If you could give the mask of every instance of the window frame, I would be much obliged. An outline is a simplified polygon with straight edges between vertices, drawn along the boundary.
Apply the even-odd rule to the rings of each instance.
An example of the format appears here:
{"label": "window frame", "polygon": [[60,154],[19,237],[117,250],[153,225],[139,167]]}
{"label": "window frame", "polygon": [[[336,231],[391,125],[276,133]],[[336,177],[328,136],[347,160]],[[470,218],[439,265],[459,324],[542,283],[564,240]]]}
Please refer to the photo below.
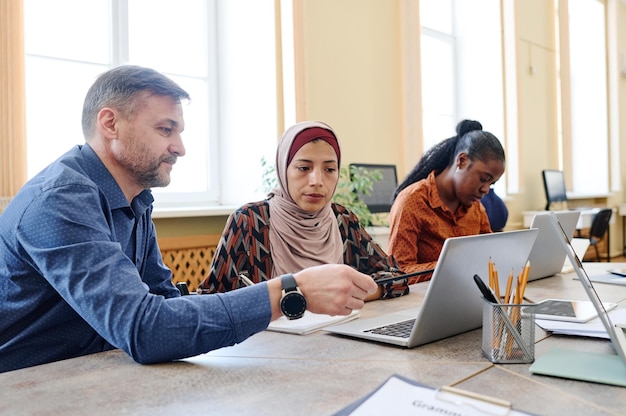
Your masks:
{"label": "window frame", "polygon": [[[284,109],[295,109],[292,97],[284,97],[279,103],[277,97],[285,86],[279,76],[293,82],[293,75],[289,73],[279,74],[278,64],[281,51],[277,51],[277,10],[285,4],[274,2],[211,0],[206,2],[207,51],[208,71],[205,81],[207,91],[208,114],[202,117],[207,119],[209,139],[202,167],[192,164],[200,176],[206,167],[208,180],[206,192],[177,192],[170,187],[152,189],[155,196],[155,211],[167,216],[171,214],[185,216],[200,213],[221,213],[248,201],[265,197],[261,184],[261,158],[272,159],[279,132],[283,130]],[[81,93],[80,99],[73,97],[72,102],[82,106],[84,95],[96,75],[116,66],[127,63],[142,65],[142,62],[128,62],[129,54],[128,42],[129,32],[128,0],[105,0],[109,6],[109,37],[110,49],[108,62],[99,66]],[[188,116],[197,100],[197,94],[185,87],[178,74],[172,74],[154,67],[181,84],[191,95],[191,101],[183,104],[186,122],[183,140],[185,144],[189,143],[189,134],[192,124]],[[51,157],[27,174],[29,178],[70,148],[50,140],[56,146],[45,153]],[[75,145],[84,142],[75,110],[67,124],[76,129],[69,137]],[[187,156],[180,159],[172,173],[172,181],[190,156],[189,150]],[[292,24],[292,18],[284,12],[278,24],[287,25]],[[27,143],[34,144],[40,137],[27,136]],[[255,66],[243,60],[249,56],[255,58]],[[250,16],[259,27],[251,27],[246,15]],[[32,113],[26,122],[39,122]],[[247,48],[239,51],[232,51],[232,45]],[[37,147],[31,148],[30,153],[41,152]],[[69,61],[47,56],[43,59]],[[287,53],[287,59],[293,59],[293,54]],[[34,56],[27,53],[27,60]],[[37,100],[36,96],[31,96],[31,100]],[[241,31],[244,26],[249,32]],[[29,80],[28,75],[26,81],[28,89]],[[257,58],[262,54],[262,62]],[[260,89],[251,87],[261,85]],[[242,123],[244,117],[248,123]],[[256,134],[258,138],[250,140]]]}
{"label": "window frame", "polygon": [[[592,140],[592,153],[596,152],[595,156],[586,151],[580,154],[581,142],[591,137],[578,134],[580,118],[575,115],[582,112],[585,104],[576,98],[579,93],[572,78],[576,78],[578,69],[572,62],[572,50],[578,46],[571,39],[570,0],[555,0],[557,28],[558,63],[560,67],[558,82],[560,93],[559,117],[561,125],[560,140],[559,168],[563,170],[568,188],[568,198],[573,199],[603,198],[609,196],[612,189],[621,188],[619,177],[619,164],[613,160],[619,149],[618,138],[611,134],[610,121],[611,110],[608,89],[611,72],[608,66],[609,45],[608,27],[609,23],[607,2],[603,0],[587,0],[603,6],[603,45],[594,45],[593,49],[604,56],[600,63],[604,65],[601,71],[603,76],[596,88],[603,88],[604,117],[600,132],[604,139],[599,141],[596,135]],[[607,166],[605,171],[594,171],[600,176],[600,181],[594,180],[593,184],[584,184],[584,178],[587,173],[577,167],[591,163],[600,168]],[[597,119],[593,126],[584,128],[597,130]],[[600,150],[599,143],[604,143],[604,148]],[[588,79],[586,83],[593,81]]]}
{"label": "window frame", "polygon": [[[425,150],[440,141],[453,135],[457,122],[466,118],[479,120],[483,125],[484,129],[494,134],[501,142],[507,156],[507,168],[504,174],[494,186],[498,194],[503,198],[519,191],[519,154],[517,134],[515,127],[517,126],[516,83],[511,81],[515,79],[515,50],[507,52],[502,45],[513,46],[514,26],[513,0],[481,0],[470,5],[456,0],[450,0],[450,34],[431,29],[420,19],[420,34],[409,39],[420,43],[425,36],[449,43],[454,68],[452,73],[453,79],[449,80],[453,87],[452,124],[434,140],[426,136],[426,132],[422,130],[422,142]],[[467,16],[468,13],[477,13],[481,17],[485,12],[490,12],[497,22],[497,27],[490,27],[491,32],[498,32],[498,41],[492,54],[483,50],[481,53],[468,53],[468,37],[474,36],[470,27],[463,28],[462,24],[469,22],[471,26],[476,24],[475,20]],[[495,81],[495,86],[500,89],[487,105],[476,103],[476,94],[468,78],[476,78],[480,82],[493,82],[495,78],[487,80],[485,76],[478,73],[467,75],[474,68],[485,67],[487,56],[495,55],[500,59],[492,65],[501,82]],[[424,126],[429,112],[426,101],[422,97],[421,125]],[[421,76],[421,84],[428,84],[422,71]],[[481,56],[479,66],[471,57]],[[476,34],[477,39],[482,35]]]}

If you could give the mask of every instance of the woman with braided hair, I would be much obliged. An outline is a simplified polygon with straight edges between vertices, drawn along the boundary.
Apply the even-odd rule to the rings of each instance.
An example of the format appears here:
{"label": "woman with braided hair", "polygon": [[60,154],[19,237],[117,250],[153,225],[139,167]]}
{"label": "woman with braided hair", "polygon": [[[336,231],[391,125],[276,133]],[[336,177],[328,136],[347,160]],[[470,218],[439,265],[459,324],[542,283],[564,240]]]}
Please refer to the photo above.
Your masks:
{"label": "woman with braided hair", "polygon": [[[482,130],[482,126],[479,122],[471,120],[463,120],[456,127],[456,135],[444,140],[424,153],[421,159],[396,190],[390,216],[389,254],[393,256],[405,273],[434,268],[446,238],[492,232],[485,209],[480,202],[481,198],[488,193],[490,188],[502,175],[505,169],[505,153],[499,140],[492,134]],[[431,279],[431,275],[423,275],[408,282],[410,284]]]}

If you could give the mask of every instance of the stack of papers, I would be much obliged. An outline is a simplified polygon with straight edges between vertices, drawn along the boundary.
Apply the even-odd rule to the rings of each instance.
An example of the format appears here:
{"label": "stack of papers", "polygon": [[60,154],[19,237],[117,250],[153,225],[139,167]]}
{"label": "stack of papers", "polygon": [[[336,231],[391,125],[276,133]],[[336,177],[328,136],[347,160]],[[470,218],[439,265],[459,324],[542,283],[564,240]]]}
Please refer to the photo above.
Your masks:
{"label": "stack of papers", "polygon": [[316,314],[305,310],[304,316],[302,318],[294,320],[290,320],[283,316],[280,318],[271,322],[266,330],[303,335],[309,334],[330,325],[332,325],[352,320],[358,318],[360,314],[360,310],[353,310],[351,314],[347,315],[341,315],[333,316],[321,314]]}
{"label": "stack of papers", "polygon": [[[543,330],[549,331],[555,334],[581,336],[609,339],[609,336],[600,319],[599,318],[595,318],[585,323],[580,323],[560,321],[550,320],[536,319],[536,324],[540,326]],[[613,323],[622,323],[626,322],[626,308],[622,308],[613,310],[607,313]]]}

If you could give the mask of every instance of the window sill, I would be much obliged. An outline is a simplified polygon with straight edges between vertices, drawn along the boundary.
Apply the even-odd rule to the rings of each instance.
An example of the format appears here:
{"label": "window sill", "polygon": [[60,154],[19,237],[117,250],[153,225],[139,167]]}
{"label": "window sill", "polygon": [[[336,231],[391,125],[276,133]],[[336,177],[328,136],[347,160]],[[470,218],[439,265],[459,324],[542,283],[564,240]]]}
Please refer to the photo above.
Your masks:
{"label": "window sill", "polygon": [[213,206],[177,207],[166,207],[154,208],[152,215],[153,218],[170,218],[193,217],[227,216],[233,212],[239,207],[233,206],[217,205]]}
{"label": "window sill", "polygon": [[576,193],[572,192],[568,192],[566,193],[568,201],[569,200],[584,199],[607,198],[610,196],[607,193],[591,194]]}

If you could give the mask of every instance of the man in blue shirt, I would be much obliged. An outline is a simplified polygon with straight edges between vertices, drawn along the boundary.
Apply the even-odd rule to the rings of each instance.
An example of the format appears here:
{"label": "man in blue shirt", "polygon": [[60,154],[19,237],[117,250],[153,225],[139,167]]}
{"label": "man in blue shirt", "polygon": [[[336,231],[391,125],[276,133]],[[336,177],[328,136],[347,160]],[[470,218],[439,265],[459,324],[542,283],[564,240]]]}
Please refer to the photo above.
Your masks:
{"label": "man in blue shirt", "polygon": [[[22,188],[0,217],[0,372],[117,348],[122,349],[139,363],[161,362],[192,356],[237,343],[266,328],[269,322],[296,307],[319,313],[344,315],[363,307],[363,298],[377,289],[373,279],[344,265],[323,265],[307,269],[291,275],[228,293],[202,296],[182,296],[171,282],[171,272],[162,261],[151,216],[153,199],[150,188],[169,185],[171,168],[185,152],[181,137],[184,125],[181,101],[190,99],[188,94],[170,79],[153,70],[135,66],[121,66],[101,74],[87,94],[83,108],[82,123],[86,143],[75,147],[39,173]],[[295,303],[283,301],[288,290],[296,299]]]}

